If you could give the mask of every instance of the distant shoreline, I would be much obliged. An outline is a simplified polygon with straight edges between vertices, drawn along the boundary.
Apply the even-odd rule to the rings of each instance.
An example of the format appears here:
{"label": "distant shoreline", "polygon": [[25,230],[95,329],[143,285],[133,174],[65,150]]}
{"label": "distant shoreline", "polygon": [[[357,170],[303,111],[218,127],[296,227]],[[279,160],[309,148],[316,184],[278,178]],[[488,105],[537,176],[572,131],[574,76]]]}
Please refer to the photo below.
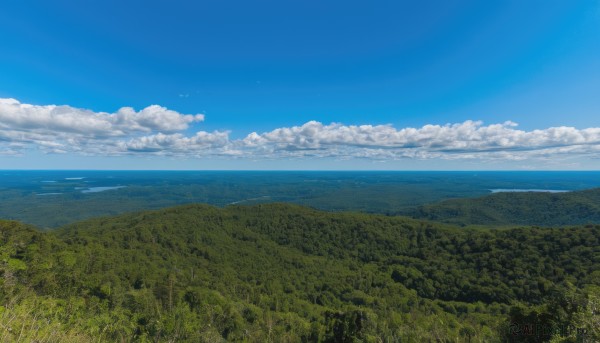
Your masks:
{"label": "distant shoreline", "polygon": [[554,193],[558,193],[571,192],[571,190],[564,190],[544,189],[490,189],[491,193],[496,193],[507,192],[511,193],[518,192],[539,192]]}

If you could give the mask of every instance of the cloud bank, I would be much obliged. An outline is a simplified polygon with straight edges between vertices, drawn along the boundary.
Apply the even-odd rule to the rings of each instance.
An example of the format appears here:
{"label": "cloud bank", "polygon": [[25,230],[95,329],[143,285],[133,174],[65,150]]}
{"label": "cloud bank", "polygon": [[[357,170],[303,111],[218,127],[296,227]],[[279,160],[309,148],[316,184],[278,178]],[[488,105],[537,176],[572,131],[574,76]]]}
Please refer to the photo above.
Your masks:
{"label": "cloud bank", "polygon": [[300,126],[285,127],[262,133],[253,132],[241,139],[231,139],[229,132],[216,131],[212,132],[200,131],[189,133],[194,124],[204,121],[203,114],[182,114],[154,104],[136,112],[133,108],[125,107],[113,113],[98,112],[66,106],[24,104],[14,99],[0,99],[0,155],[24,155],[28,149],[38,149],[46,153],[68,153],[109,156],[130,155],[157,155],[189,158],[218,157],[255,159],[304,158],[325,158],[386,160],[411,159],[470,159],[493,160],[553,159],[569,156],[600,157],[600,128],[578,129],[564,126],[528,131],[519,130],[516,123],[509,121],[499,124],[486,125],[479,121],[466,121],[462,123],[439,125],[426,125],[420,128],[395,128],[391,125],[345,125],[338,123],[324,124],[313,120]]}

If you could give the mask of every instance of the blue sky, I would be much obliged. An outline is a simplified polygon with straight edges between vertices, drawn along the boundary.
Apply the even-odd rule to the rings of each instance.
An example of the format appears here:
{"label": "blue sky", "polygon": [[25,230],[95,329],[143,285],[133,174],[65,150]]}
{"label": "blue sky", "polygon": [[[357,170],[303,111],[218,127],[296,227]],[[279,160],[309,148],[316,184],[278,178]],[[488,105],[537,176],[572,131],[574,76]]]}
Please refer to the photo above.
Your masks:
{"label": "blue sky", "polygon": [[0,169],[24,168],[177,169],[598,169],[600,165],[600,1],[525,1],[513,1],[115,1],[9,1],[0,10],[0,140]]}

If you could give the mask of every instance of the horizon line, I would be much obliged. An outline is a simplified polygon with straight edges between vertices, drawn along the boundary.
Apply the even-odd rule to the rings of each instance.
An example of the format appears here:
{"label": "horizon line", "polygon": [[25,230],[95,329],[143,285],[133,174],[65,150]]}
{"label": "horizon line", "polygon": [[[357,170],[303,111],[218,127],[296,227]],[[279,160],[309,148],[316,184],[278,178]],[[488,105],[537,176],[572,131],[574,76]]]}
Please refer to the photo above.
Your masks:
{"label": "horizon line", "polygon": [[21,171],[77,171],[84,172],[88,171],[117,172],[202,172],[600,172],[600,170],[594,169],[581,169],[577,170],[573,169],[566,170],[554,169],[525,170],[519,169],[489,169],[479,170],[459,169],[437,170],[418,169],[412,170],[372,169],[42,169],[44,168],[36,169],[24,169],[17,168],[13,169],[0,169],[0,172]]}

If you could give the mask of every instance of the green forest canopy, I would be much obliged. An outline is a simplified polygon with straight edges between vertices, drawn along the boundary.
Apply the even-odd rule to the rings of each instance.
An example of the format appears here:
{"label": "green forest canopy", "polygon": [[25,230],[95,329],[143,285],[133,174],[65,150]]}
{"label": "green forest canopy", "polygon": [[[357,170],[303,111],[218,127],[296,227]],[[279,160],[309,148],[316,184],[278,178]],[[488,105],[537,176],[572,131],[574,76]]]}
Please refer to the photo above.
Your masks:
{"label": "green forest canopy", "polygon": [[[506,336],[515,329],[510,324],[538,323],[554,328],[564,324],[583,329],[591,336],[597,329],[596,314],[587,310],[597,301],[600,278],[600,226],[590,225],[568,228],[462,229],[444,224],[407,218],[353,213],[330,213],[288,204],[267,204],[251,206],[231,206],[221,209],[205,205],[192,205],[89,220],[46,233],[13,221],[0,221],[0,296],[3,305],[0,309],[0,334],[6,341],[45,337],[59,341],[123,340],[142,341],[354,342],[450,340],[501,341],[507,338],[530,341],[527,335]],[[554,331],[539,339],[550,339]],[[566,340],[577,333],[565,333]]]}
{"label": "green forest canopy", "polygon": [[464,198],[447,200],[421,206],[416,210],[411,210],[402,212],[417,218],[427,219],[460,225],[506,226],[514,225],[559,226],[595,224],[600,223],[600,188],[586,190],[560,193],[536,192],[502,192],[476,198]]}

